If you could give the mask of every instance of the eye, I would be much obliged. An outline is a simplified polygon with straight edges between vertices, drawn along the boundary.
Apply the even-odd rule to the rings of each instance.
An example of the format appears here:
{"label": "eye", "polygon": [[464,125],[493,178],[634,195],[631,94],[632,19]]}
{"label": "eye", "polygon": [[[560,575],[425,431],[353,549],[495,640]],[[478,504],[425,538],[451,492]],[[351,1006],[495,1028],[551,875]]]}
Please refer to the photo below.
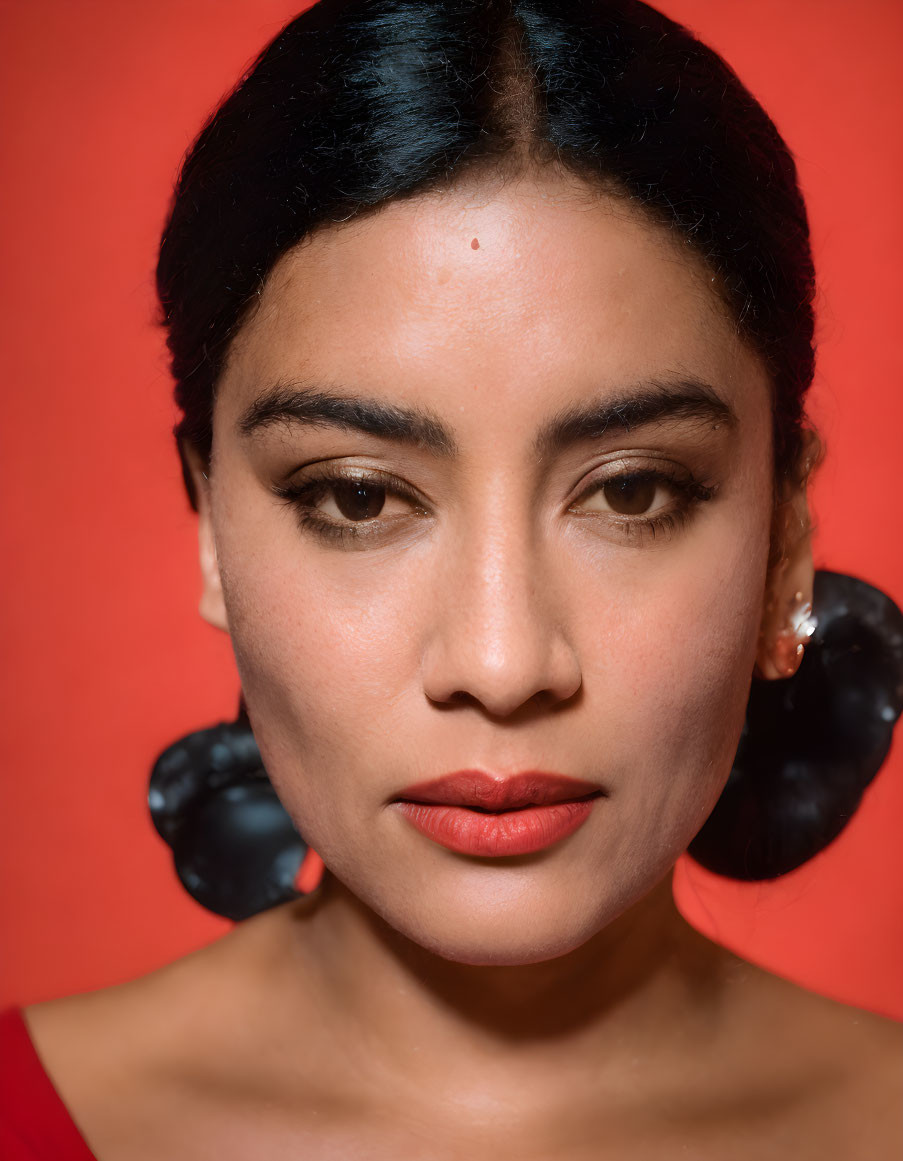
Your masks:
{"label": "eye", "polygon": [[354,480],[336,480],[329,485],[328,492],[331,498],[318,506],[320,511],[327,515],[344,518],[353,521],[359,521],[376,518],[383,512],[386,501],[387,490],[383,485],[362,479]]}
{"label": "eye", "polygon": [[700,505],[714,497],[717,488],[699,482],[689,473],[675,466],[667,470],[647,468],[623,471],[605,478],[596,478],[570,506],[569,511],[587,520],[604,522],[604,526],[626,537],[655,538],[672,535],[689,522]]}
{"label": "eye", "polygon": [[319,475],[274,488],[276,494],[294,508],[302,528],[329,539],[345,544],[365,537],[371,539],[398,528],[413,517],[426,515],[426,510],[419,496],[400,479],[381,473],[346,470],[342,471],[332,470]]}
{"label": "eye", "polygon": [[596,484],[579,502],[579,508],[584,511],[612,512],[624,516],[648,515],[665,507],[679,490],[678,484],[659,473],[644,471],[622,474]]}

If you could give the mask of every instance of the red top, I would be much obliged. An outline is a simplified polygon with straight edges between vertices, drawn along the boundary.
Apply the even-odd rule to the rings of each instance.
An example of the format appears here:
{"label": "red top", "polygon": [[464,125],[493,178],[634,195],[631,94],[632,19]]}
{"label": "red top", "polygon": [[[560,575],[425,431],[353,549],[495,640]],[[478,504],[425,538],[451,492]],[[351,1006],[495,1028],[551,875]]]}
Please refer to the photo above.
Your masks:
{"label": "red top", "polygon": [[43,1067],[18,1006],[11,1006],[0,1011],[0,1157],[5,1161],[96,1161]]}

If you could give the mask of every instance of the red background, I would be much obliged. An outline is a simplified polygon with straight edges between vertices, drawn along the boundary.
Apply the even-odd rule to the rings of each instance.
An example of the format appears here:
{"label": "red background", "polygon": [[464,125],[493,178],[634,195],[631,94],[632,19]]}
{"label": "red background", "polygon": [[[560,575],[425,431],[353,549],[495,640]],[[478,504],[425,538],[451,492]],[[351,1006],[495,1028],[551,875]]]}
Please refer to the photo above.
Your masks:
{"label": "red background", "polygon": [[[150,826],[145,797],[149,767],[158,750],[182,733],[233,715],[238,685],[226,640],[198,620],[194,520],[184,499],[170,433],[174,415],[152,291],[155,246],[180,156],[210,109],[301,0],[160,0],[146,5],[107,0],[10,0],[0,7],[4,49],[0,83],[5,114],[3,247],[2,514],[2,738],[0,1002],[27,1002],[114,983],[145,972],[217,937],[231,926],[194,905],[175,880],[167,850]],[[863,576],[903,602],[899,447],[903,420],[897,282],[903,252],[899,198],[903,168],[899,71],[903,41],[903,6],[894,0],[663,0],[665,9],[721,51],[768,108],[798,156],[820,271],[820,364],[812,409],[830,453],[815,490],[818,564]],[[819,991],[903,1019],[903,751],[899,742],[854,821],[828,852],[777,884],[732,885],[682,862],[677,897],[693,922],[743,955]]]}

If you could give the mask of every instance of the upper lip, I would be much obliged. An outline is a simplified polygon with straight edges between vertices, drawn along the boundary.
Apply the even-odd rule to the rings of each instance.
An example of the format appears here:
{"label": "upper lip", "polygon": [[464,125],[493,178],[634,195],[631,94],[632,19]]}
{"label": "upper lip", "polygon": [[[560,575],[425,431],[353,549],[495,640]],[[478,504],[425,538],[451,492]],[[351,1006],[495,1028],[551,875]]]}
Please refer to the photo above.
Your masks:
{"label": "upper lip", "polygon": [[394,800],[449,805],[467,806],[489,811],[498,811],[516,809],[531,805],[545,805],[600,795],[604,792],[598,784],[558,774],[535,771],[525,771],[511,775],[497,776],[478,770],[464,770],[447,774],[435,779],[414,784],[399,792]]}

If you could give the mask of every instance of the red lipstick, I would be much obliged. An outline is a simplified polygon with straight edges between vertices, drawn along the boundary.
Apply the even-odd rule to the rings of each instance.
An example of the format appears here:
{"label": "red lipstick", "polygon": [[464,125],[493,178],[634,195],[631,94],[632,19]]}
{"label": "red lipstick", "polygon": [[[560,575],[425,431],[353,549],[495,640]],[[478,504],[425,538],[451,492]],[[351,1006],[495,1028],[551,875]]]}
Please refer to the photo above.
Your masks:
{"label": "red lipstick", "polygon": [[393,804],[416,829],[446,848],[464,854],[495,857],[528,854],[545,848],[575,832],[589,817],[595,800],[605,792],[596,784],[561,775],[530,771],[498,779],[477,769],[445,775],[437,779],[412,785],[401,791]]}

